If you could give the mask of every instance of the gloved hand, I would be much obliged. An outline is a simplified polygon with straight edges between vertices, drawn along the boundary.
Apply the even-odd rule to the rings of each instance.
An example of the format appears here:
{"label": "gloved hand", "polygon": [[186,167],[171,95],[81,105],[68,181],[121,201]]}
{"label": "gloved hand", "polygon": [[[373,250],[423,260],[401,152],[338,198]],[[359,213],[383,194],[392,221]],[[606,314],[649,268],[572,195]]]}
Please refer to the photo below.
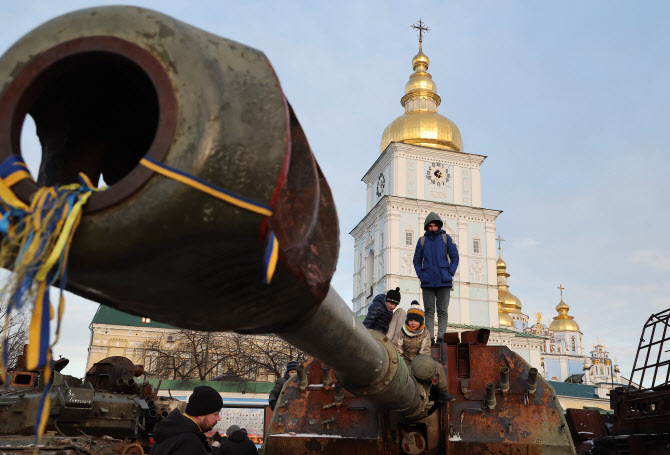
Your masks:
{"label": "gloved hand", "polygon": [[222,435],[218,432],[215,432],[212,438],[214,442],[221,442],[223,439]]}

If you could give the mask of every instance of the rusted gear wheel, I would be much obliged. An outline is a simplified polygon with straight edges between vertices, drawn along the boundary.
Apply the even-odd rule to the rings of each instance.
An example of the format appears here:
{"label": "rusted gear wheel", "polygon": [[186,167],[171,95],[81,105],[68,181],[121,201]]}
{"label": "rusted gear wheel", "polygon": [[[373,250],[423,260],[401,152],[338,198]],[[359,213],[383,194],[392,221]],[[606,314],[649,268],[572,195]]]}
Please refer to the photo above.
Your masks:
{"label": "rusted gear wheel", "polygon": [[144,453],[143,449],[141,445],[137,443],[129,443],[123,445],[120,453],[124,455],[144,455]]}

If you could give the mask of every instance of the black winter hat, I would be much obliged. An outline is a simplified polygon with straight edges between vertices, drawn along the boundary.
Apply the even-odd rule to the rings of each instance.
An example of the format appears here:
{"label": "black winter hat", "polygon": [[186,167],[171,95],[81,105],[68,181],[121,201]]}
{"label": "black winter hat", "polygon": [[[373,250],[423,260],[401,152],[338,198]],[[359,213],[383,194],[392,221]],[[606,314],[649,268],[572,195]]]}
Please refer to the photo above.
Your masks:
{"label": "black winter hat", "polygon": [[395,290],[389,290],[386,295],[386,301],[389,301],[397,305],[399,305],[401,300],[400,289],[398,286]]}
{"label": "black winter hat", "polygon": [[292,360],[287,363],[287,367],[286,372],[293,371],[297,370],[299,363],[298,361]]}
{"label": "black winter hat", "polygon": [[205,416],[221,410],[223,406],[223,401],[221,396],[214,388],[207,386],[200,386],[195,387],[186,407],[185,413],[191,416]]}

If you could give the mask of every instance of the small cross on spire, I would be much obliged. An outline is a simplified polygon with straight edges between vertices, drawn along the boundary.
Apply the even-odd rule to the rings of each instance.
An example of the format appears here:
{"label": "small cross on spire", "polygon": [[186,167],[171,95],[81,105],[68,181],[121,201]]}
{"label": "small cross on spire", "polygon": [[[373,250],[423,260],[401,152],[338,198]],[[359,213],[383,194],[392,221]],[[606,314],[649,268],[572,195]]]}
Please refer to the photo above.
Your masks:
{"label": "small cross on spire", "polygon": [[498,237],[494,240],[498,241],[499,247],[499,252],[501,249],[501,242],[505,241],[499,234]]}
{"label": "small cross on spire", "polygon": [[422,43],[423,33],[426,32],[430,31],[430,29],[426,27],[422,20],[418,20],[418,25],[412,25],[411,27],[419,31],[419,35],[420,41]]}
{"label": "small cross on spire", "polygon": [[565,288],[561,285],[563,284],[559,284],[559,287],[556,288],[560,290],[560,294],[562,298],[562,292]]}

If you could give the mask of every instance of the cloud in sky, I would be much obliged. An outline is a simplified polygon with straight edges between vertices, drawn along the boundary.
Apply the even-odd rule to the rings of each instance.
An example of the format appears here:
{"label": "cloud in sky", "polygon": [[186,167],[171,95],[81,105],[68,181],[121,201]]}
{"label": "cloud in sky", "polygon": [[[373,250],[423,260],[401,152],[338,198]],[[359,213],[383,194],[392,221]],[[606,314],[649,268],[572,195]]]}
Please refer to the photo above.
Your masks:
{"label": "cloud in sky", "polygon": [[[603,2],[530,3],[514,1],[482,4],[470,2],[317,2],[158,2],[138,0],[135,5],[156,9],[211,32],[262,49],[272,63],[332,189],[340,218],[341,252],[333,284],[346,301],[352,299],[353,247],[348,233],[365,214],[364,188],[360,179],[379,155],[379,142],[384,127],[403,112],[400,102],[418,44],[410,25],[422,17],[431,29],[422,47],[431,60],[430,70],[443,101],[438,110],[456,123],[462,132],[465,152],[488,156],[482,167],[483,206],[504,211],[497,221],[497,230],[507,241],[503,246],[513,292],[522,300],[525,313],[542,312],[553,317],[560,282],[566,287],[565,298],[585,334],[586,343],[598,336],[612,347],[617,339],[624,373],[632,364],[630,346],[637,346],[639,330],[648,316],[667,303],[670,245],[667,239],[670,154],[670,137],[666,132],[670,117],[670,38],[666,24],[670,4],[658,2],[609,5]],[[0,53],[29,30],[56,15],[84,7],[118,2],[73,0],[56,2],[33,1],[0,3],[0,15],[6,19],[0,29]],[[66,316],[68,328],[56,350],[83,366],[89,336],[88,325],[97,305],[70,296]],[[39,160],[34,134],[26,158],[36,164]]]}
{"label": "cloud in sky", "polygon": [[663,251],[653,250],[641,250],[633,253],[632,260],[634,263],[644,265],[659,271],[670,271],[670,256],[665,254]]}

